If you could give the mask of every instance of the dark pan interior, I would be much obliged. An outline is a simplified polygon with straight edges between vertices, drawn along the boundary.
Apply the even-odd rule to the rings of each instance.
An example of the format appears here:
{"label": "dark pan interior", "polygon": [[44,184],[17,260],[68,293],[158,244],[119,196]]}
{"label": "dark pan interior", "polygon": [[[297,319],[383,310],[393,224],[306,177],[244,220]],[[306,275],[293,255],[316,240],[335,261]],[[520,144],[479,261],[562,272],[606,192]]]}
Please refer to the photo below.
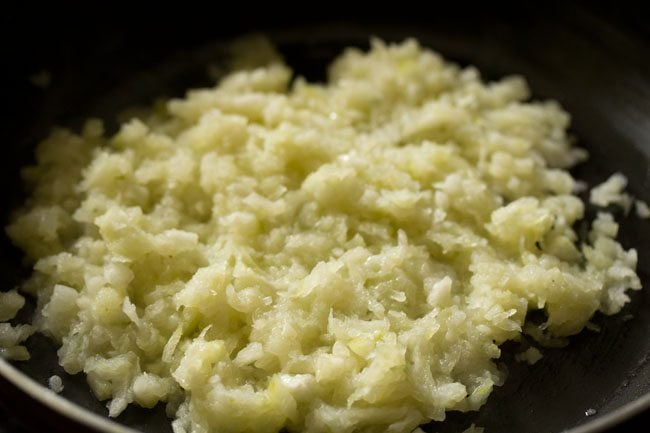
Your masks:
{"label": "dark pan interior", "polygon": [[[536,99],[556,98],[572,115],[572,127],[580,146],[589,150],[591,159],[574,170],[575,175],[593,185],[619,170],[629,178],[629,192],[650,202],[650,43],[636,17],[604,10],[590,10],[574,4],[543,10],[483,10],[468,17],[462,7],[435,14],[391,14],[390,9],[369,14],[296,12],[301,18],[259,14],[249,18],[242,9],[232,20],[218,14],[195,25],[181,15],[175,19],[176,31],[164,28],[168,21],[142,28],[138,17],[124,22],[116,17],[88,21],[80,12],[53,23],[45,13],[25,24],[15,39],[6,40],[5,57],[14,67],[4,71],[8,83],[3,92],[12,112],[0,135],[5,151],[0,172],[4,190],[1,211],[3,225],[24,196],[19,179],[19,167],[30,161],[34,143],[46,136],[52,124],[78,128],[85,117],[97,116],[114,125],[116,113],[134,105],[151,103],[156,97],[181,95],[186,88],[211,84],[206,67],[223,59],[222,42],[232,36],[256,30],[267,33],[297,72],[317,81],[324,79],[324,66],[347,45],[367,46],[371,34],[393,42],[411,36],[460,64],[475,64],[488,80],[515,73],[526,76]],[[461,431],[472,423],[486,428],[488,432],[558,432],[584,425],[650,393],[650,290],[633,293],[631,302],[620,315],[612,317],[596,316],[594,322],[603,327],[601,332],[586,331],[572,338],[569,348],[545,350],[543,359],[533,366],[514,362],[507,346],[501,360],[510,372],[505,385],[496,389],[481,412],[465,414],[451,413],[447,421],[424,429],[447,433]],[[42,384],[54,373],[65,378],[63,396],[96,413],[106,414],[105,406],[93,398],[82,376],[68,377],[56,363],[55,346],[45,338],[36,336],[28,344],[33,360],[15,366]],[[625,247],[635,247],[639,254],[638,270],[645,287],[650,285],[650,221],[618,214],[622,222],[621,239]],[[131,406],[116,421],[147,432],[172,432],[162,407],[148,412]],[[19,254],[2,233],[0,255],[0,288],[10,289],[26,276]],[[42,70],[50,71],[53,84],[44,90],[30,84],[28,77]],[[11,407],[11,390],[2,389],[4,404]],[[23,407],[15,412],[24,417],[28,410]],[[587,409],[596,409],[596,415],[586,417]],[[15,11],[23,20],[28,11]]]}

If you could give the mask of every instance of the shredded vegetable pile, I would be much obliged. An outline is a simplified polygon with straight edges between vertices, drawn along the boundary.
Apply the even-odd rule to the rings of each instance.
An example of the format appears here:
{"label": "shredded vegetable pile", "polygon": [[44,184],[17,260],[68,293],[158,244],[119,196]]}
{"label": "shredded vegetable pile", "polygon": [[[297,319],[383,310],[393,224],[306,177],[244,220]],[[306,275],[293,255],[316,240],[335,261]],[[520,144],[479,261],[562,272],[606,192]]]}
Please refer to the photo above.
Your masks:
{"label": "shredded vegetable pile", "polygon": [[[261,67],[233,72],[212,88],[189,91],[186,97],[156,105],[148,114],[122,124],[117,134],[106,136],[99,120],[89,120],[80,135],[59,129],[37,147],[37,163],[23,171],[32,195],[6,231],[34,264],[34,274],[22,289],[39,300],[34,326],[2,324],[0,342],[4,355],[22,360],[29,356],[20,343],[37,329],[60,342],[59,361],[68,373],[84,373],[97,398],[108,401],[109,416],[117,416],[131,403],[148,408],[165,401],[175,432],[382,432],[408,432],[431,420],[444,420],[446,410],[477,411],[505,376],[495,365],[503,342],[520,339],[524,330],[541,341],[580,333],[595,312],[617,313],[628,300],[626,289],[640,289],[635,250],[625,251],[616,240],[617,224],[609,213],[598,214],[587,240],[580,242],[572,226],[583,217],[584,203],[574,194],[577,184],[567,170],[587,155],[571,145],[567,134],[570,118],[556,102],[530,102],[527,84],[520,76],[484,84],[476,68],[459,68],[412,40],[390,46],[375,40],[369,52],[349,48],[330,66],[328,82],[315,85],[297,76],[279,59]],[[0,320],[9,320],[25,301],[18,293],[3,294]],[[543,310],[548,320],[540,326],[525,323],[528,311]],[[541,356],[536,348],[521,355],[533,363]]]}

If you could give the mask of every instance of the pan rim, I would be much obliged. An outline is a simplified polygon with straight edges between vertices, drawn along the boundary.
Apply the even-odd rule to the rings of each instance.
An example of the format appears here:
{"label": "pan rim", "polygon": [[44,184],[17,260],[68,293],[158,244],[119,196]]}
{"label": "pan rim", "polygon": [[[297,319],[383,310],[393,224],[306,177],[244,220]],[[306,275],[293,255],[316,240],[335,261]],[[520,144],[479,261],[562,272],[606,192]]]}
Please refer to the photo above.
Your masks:
{"label": "pan rim", "polygon": [[45,406],[51,410],[78,424],[95,431],[105,433],[139,433],[138,431],[126,426],[120,424],[108,418],[92,412],[57,394],[33,379],[19,370],[4,359],[0,358],[0,375],[29,397]]}
{"label": "pan rim", "polygon": [[[107,417],[94,413],[57,394],[20,371],[4,359],[0,358],[0,375],[29,397],[70,420],[101,433],[140,433],[139,431],[118,423]],[[650,409],[650,392],[636,399],[621,406],[580,426],[563,431],[563,433],[598,433],[615,426],[645,411]]]}

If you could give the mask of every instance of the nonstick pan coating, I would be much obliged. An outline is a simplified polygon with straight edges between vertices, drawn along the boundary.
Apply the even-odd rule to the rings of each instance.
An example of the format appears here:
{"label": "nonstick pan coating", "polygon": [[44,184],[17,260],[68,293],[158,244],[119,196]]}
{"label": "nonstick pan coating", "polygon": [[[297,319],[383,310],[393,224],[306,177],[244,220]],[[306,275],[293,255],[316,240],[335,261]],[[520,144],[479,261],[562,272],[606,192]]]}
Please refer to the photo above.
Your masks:
{"label": "nonstick pan coating", "polygon": [[[243,9],[194,21],[183,14],[142,27],[146,13],[124,20],[120,16],[88,21],[89,14],[81,13],[31,16],[17,38],[5,40],[6,83],[4,104],[12,110],[10,122],[6,116],[1,135],[4,151],[0,176],[5,188],[2,206],[3,225],[24,196],[19,179],[19,167],[29,162],[34,145],[54,124],[78,128],[85,117],[96,116],[115,126],[115,114],[129,106],[151,103],[156,97],[181,95],[186,88],[211,84],[206,69],[224,59],[223,42],[231,37],[252,31],[264,31],[276,42],[289,64],[310,79],[323,80],[325,65],[347,45],[366,47],[371,34],[395,42],[411,35],[456,63],[476,65],[488,80],[515,73],[526,76],[536,99],[556,99],[572,116],[572,130],[578,138],[578,144],[590,151],[591,159],[573,170],[574,175],[594,185],[618,170],[629,177],[629,192],[650,202],[650,43],[636,17],[609,10],[590,10],[571,4],[544,10],[488,9],[469,14],[461,7],[423,14],[385,10],[335,12],[293,11],[294,15],[283,15],[269,9],[250,16]],[[507,346],[501,360],[510,372],[505,385],[495,390],[481,411],[467,414],[450,413],[446,422],[425,428],[445,433],[460,431],[473,423],[491,432],[599,432],[650,408],[650,221],[620,214],[622,245],[639,250],[638,271],[646,290],[632,294],[632,302],[616,317],[595,316],[594,322],[602,327],[602,332],[586,331],[572,338],[569,348],[544,350],[544,358],[533,366],[514,362]],[[32,399],[49,393],[24,383],[24,377],[3,364],[0,368],[0,401],[23,423],[39,430],[46,423],[51,431],[90,428],[77,414],[50,402],[44,406]],[[53,373],[65,378],[63,396],[89,411],[105,417],[105,406],[93,398],[82,375],[68,377],[56,363],[56,347],[44,337],[34,336],[28,343],[33,360],[13,364],[18,370],[43,385]],[[131,406],[115,421],[145,432],[171,432],[162,406],[148,412]],[[21,265],[20,254],[3,235],[0,262],[0,275],[3,291],[17,285],[28,273]],[[46,91],[31,85],[27,77],[46,69],[53,78]],[[23,21],[29,11],[15,12]],[[590,408],[596,411],[591,417],[585,414]],[[28,310],[19,319],[28,320]],[[94,430],[109,427],[94,424]],[[59,413],[51,413],[52,403]]]}

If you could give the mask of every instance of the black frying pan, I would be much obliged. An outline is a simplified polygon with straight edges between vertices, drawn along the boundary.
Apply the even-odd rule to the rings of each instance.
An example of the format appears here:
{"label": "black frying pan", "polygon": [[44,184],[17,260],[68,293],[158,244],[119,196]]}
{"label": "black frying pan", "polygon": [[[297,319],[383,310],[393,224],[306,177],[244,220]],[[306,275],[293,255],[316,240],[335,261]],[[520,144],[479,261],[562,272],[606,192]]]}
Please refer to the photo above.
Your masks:
{"label": "black frying pan", "polygon": [[[167,13],[164,19],[142,13],[119,15],[96,11],[28,9],[5,11],[3,29],[17,29],[4,37],[5,84],[3,102],[12,112],[5,112],[1,138],[4,151],[1,173],[4,192],[1,211],[3,226],[11,210],[23,200],[17,169],[30,161],[33,146],[54,124],[78,128],[85,117],[98,116],[115,125],[115,114],[129,106],[150,103],[155,97],[180,95],[189,87],[211,84],[205,67],[223,60],[223,40],[253,30],[266,32],[277,44],[291,66],[310,79],[324,79],[324,66],[347,45],[367,46],[370,34],[395,41],[411,36],[460,64],[475,64],[488,79],[515,73],[526,76],[536,99],[555,98],[573,115],[573,131],[592,157],[574,170],[574,175],[594,185],[618,170],[628,175],[631,193],[650,202],[650,43],[643,13],[637,10],[591,9],[573,3],[546,9],[493,7],[475,11],[469,4],[421,11],[402,4],[371,10],[342,8],[328,2],[325,8],[303,10],[247,9],[240,7],[206,10],[196,6],[193,13]],[[514,362],[507,345],[501,360],[511,372],[504,386],[496,389],[479,413],[451,413],[446,422],[425,428],[445,433],[461,431],[473,422],[491,432],[602,432],[630,417],[647,421],[650,397],[650,222],[618,215],[623,220],[621,238],[626,247],[634,246],[639,252],[639,274],[646,289],[632,295],[632,302],[616,317],[595,316],[602,332],[586,331],[572,338],[569,348],[546,350],[544,358],[534,366]],[[37,431],[123,431],[91,413],[105,416],[107,409],[93,398],[82,376],[68,377],[57,364],[54,344],[36,335],[28,343],[33,360],[10,367],[0,361],[0,410],[5,409],[8,423]],[[148,412],[131,406],[115,421],[146,432],[171,432],[162,407]],[[28,274],[20,263],[20,254],[2,237],[0,276],[3,290],[10,289]],[[65,378],[63,396],[79,406],[62,404],[58,398],[26,379],[25,375],[43,385],[53,373]],[[50,72],[53,84],[45,91],[30,85],[28,77],[44,69]],[[28,320],[28,310],[17,319]]]}

